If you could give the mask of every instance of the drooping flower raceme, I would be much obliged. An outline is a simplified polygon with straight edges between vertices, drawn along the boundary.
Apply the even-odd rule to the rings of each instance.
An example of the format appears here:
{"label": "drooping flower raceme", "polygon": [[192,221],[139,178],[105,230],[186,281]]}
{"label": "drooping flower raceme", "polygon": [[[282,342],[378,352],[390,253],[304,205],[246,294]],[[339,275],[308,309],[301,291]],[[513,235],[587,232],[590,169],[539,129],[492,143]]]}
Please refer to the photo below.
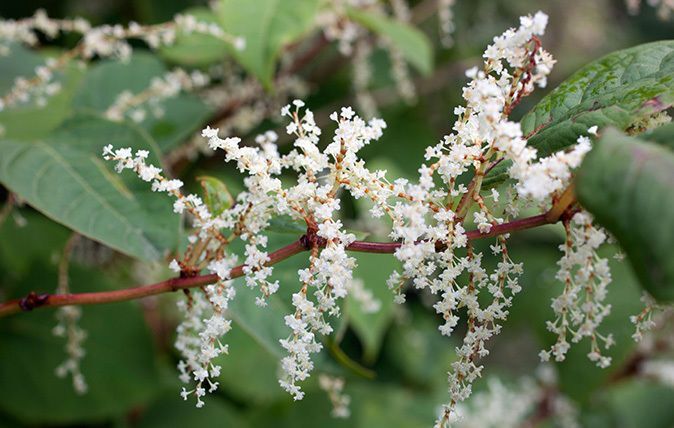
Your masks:
{"label": "drooping flower raceme", "polygon": [[579,212],[574,215],[570,222],[566,222],[567,240],[560,248],[565,253],[559,263],[558,280],[564,284],[563,294],[553,300],[552,307],[557,318],[546,326],[549,330],[558,335],[557,341],[550,350],[541,352],[541,358],[545,361],[553,357],[557,361],[563,361],[570,346],[568,341],[577,342],[588,336],[591,342],[591,349],[588,357],[600,367],[606,367],[611,363],[611,358],[601,355],[600,342],[608,349],[614,342],[612,335],[604,336],[597,331],[598,326],[610,312],[610,305],[604,302],[607,292],[607,287],[611,280],[608,260],[597,255],[597,248],[606,241],[607,235],[601,228],[593,226],[591,216],[585,212]]}

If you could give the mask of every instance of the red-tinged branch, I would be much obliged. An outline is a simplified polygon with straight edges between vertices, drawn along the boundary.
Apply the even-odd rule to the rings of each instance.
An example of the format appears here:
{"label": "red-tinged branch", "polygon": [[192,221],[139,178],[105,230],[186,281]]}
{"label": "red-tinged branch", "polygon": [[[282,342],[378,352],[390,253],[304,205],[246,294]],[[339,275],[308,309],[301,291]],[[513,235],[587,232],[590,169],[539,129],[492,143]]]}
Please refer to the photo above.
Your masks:
{"label": "red-tinged branch", "polygon": [[[214,274],[208,274],[175,278],[149,285],[125,289],[101,292],[70,294],[37,294],[33,292],[21,299],[11,300],[0,304],[0,317],[23,311],[29,311],[37,308],[76,305],[90,305],[133,300],[159,294],[198,287],[216,282],[219,278]],[[569,187],[547,213],[520,219],[510,222],[492,226],[490,232],[484,233],[477,230],[466,232],[467,238],[471,240],[487,238],[554,223],[560,220],[563,216],[575,202],[573,195],[573,188]],[[268,267],[301,252],[309,250],[319,242],[304,235],[298,240],[269,254]],[[401,243],[393,242],[378,242],[356,241],[347,247],[348,251],[388,254],[394,253]],[[232,279],[243,276],[244,265],[240,265],[233,268],[229,274]]]}
{"label": "red-tinged branch", "polygon": [[[9,301],[0,304],[0,317],[22,311],[28,311],[42,307],[52,307],[74,305],[92,305],[104,303],[133,300],[154,295],[197,287],[216,282],[219,277],[215,274],[202,275],[174,278],[154,284],[125,289],[101,292],[69,294],[37,294],[32,292],[23,298]],[[299,240],[270,254],[268,265],[272,265],[306,250]],[[232,279],[243,276],[243,264],[233,268],[230,273]]]}

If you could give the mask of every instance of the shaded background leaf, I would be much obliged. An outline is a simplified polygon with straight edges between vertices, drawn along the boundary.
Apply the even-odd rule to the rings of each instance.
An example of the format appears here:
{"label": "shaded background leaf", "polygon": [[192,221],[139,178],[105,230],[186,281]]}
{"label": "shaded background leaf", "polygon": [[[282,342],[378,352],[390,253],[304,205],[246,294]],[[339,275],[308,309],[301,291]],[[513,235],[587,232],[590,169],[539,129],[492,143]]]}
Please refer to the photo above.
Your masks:
{"label": "shaded background leaf", "polygon": [[172,212],[170,199],[151,191],[150,186],[131,174],[120,176],[113,172],[110,165],[101,159],[102,147],[108,143],[118,147],[149,150],[151,154],[149,161],[158,164],[157,147],[143,132],[128,125],[115,123],[89,116],[84,116],[69,121],[47,139],[31,143],[6,140],[0,140],[0,181],[32,206],[51,218],[86,236],[103,243],[126,254],[146,260],[158,259],[167,250],[174,248],[177,244],[180,218]]}
{"label": "shaded background leaf", "polygon": [[674,300],[674,261],[672,257],[674,250],[674,197],[672,190],[674,183],[674,153],[664,147],[624,135],[614,130],[607,130],[593,149],[586,157],[577,174],[577,192],[580,203],[603,225],[614,235],[627,255],[642,284],[655,299]]}

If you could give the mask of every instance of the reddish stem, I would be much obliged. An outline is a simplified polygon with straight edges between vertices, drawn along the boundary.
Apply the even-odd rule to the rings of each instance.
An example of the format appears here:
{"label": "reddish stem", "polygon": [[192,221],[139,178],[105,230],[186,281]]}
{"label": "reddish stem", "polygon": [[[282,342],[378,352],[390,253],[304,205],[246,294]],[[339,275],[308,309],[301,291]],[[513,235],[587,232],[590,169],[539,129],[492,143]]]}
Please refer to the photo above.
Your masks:
{"label": "reddish stem", "polygon": [[[208,274],[195,276],[174,278],[154,284],[124,289],[110,291],[69,294],[48,294],[38,295],[33,292],[21,299],[11,300],[0,304],[0,317],[21,311],[28,311],[42,307],[52,307],[74,305],[88,305],[133,300],[162,293],[197,287],[216,282],[219,277],[215,274]],[[270,254],[268,265],[272,265],[288,258],[305,250],[304,245],[297,241]],[[243,276],[243,264],[233,268],[230,273],[231,278],[237,278]]]}
{"label": "reddish stem", "polygon": [[[202,275],[174,278],[154,284],[112,291],[71,294],[46,294],[38,295],[33,292],[21,299],[10,300],[0,304],[0,317],[23,311],[29,311],[36,308],[75,305],[89,305],[132,300],[173,291],[197,287],[216,282],[219,278],[214,274]],[[559,220],[559,216],[549,215],[560,210],[554,207],[547,213],[520,219],[510,222],[493,226],[488,233],[483,233],[477,230],[470,231],[466,233],[468,239],[472,240],[491,237],[548,224],[555,223]],[[401,243],[393,242],[377,242],[355,241],[346,248],[350,251],[386,254],[394,253]],[[271,253],[267,265],[271,266],[296,254],[310,249],[304,236],[298,240]],[[230,275],[232,279],[243,276],[244,264],[232,268]]]}

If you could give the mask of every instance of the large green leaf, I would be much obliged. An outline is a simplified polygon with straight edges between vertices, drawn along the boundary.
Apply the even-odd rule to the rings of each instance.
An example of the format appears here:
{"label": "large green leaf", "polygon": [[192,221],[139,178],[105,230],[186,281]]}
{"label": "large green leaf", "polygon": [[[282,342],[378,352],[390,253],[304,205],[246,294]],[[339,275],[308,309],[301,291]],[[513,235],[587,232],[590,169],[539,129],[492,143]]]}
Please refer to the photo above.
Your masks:
{"label": "large green leaf", "polygon": [[295,41],[311,29],[318,6],[318,0],[219,0],[214,8],[225,31],[232,35],[245,38],[245,49],[237,50],[233,46],[229,47],[231,53],[246,70],[257,77],[267,88],[271,87],[277,59],[283,47]]}
{"label": "large green leaf", "polygon": [[[625,130],[638,121],[671,106],[674,101],[674,41],[659,41],[614,52],[589,64],[578,71],[540,101],[521,121],[524,134],[536,133],[529,140],[529,144],[537,149],[539,157],[547,156],[574,144],[579,135],[586,135],[588,128],[595,125],[600,127],[613,126]],[[483,183],[487,186],[495,185],[506,178],[507,163],[502,163],[492,170]]]}
{"label": "large green leaf", "polygon": [[130,173],[120,176],[112,171],[112,165],[106,164],[101,156],[103,145],[110,144],[116,147],[130,147],[134,149],[145,149],[151,152],[150,162],[158,164],[157,147],[144,133],[129,125],[115,123],[89,116],[81,116],[68,121],[48,139],[31,143],[0,139],[0,182],[35,208],[54,220],[88,237],[129,255],[143,259],[158,259],[166,250],[176,247],[179,226],[179,217],[173,214],[169,197],[151,192],[150,186]]}
{"label": "large green leaf", "polygon": [[[4,138],[29,140],[47,135],[72,113],[71,103],[75,92],[81,81],[85,71],[81,68],[73,64],[55,73],[54,82],[58,82],[61,86],[60,92],[47,98],[45,106],[39,106],[33,101],[8,107],[0,112],[0,124],[4,130]],[[5,94],[11,89],[17,77],[32,78],[35,74],[35,68],[45,63],[46,58],[18,45],[11,45],[10,53],[6,55],[0,55],[0,94]]]}
{"label": "large green leaf", "polygon": [[[118,96],[125,91],[137,94],[147,89],[153,78],[162,77],[168,71],[159,59],[149,53],[135,53],[128,62],[123,62],[110,60],[102,62],[96,65],[87,73],[73,102],[74,108],[80,111],[85,111],[103,113],[114,104]],[[163,153],[174,148],[201,126],[209,116],[211,108],[207,106],[196,95],[183,93],[162,101],[158,104],[163,110],[161,117],[156,117],[149,111],[144,120],[139,123],[157,142]]]}
{"label": "large green leaf", "polygon": [[[161,48],[160,55],[168,60],[182,65],[195,66],[202,66],[216,63],[225,59],[228,55],[230,44],[223,40],[211,35],[193,32],[187,34],[181,30],[177,32],[175,43]],[[219,25],[219,21],[211,9],[200,7],[195,7],[187,10],[182,14],[194,16],[199,22]]]}
{"label": "large green leaf", "polygon": [[433,51],[429,40],[422,32],[415,28],[402,22],[391,19],[381,14],[350,8],[348,12],[349,17],[375,33],[388,39],[395,48],[399,49],[405,59],[422,73],[427,75],[431,73],[433,68]]}
{"label": "large green leaf", "polygon": [[579,201],[605,227],[615,236],[627,255],[641,283],[655,298],[663,300],[674,300],[674,240],[674,196],[671,191],[674,186],[674,153],[664,147],[624,135],[614,130],[607,130],[601,139],[586,157],[577,174],[577,192]]}
{"label": "large green leaf", "polygon": [[[160,390],[161,385],[154,353],[153,342],[137,304],[124,302],[105,306],[84,308],[79,324],[88,334],[84,344],[86,354],[81,362],[81,368],[88,386],[88,392],[83,395],[75,394],[70,379],[57,378],[54,370],[65,358],[65,339],[53,336],[51,330],[56,324],[53,310],[42,310],[31,313],[18,314],[0,322],[0,335],[3,341],[0,350],[0,409],[27,424],[35,425],[76,424],[99,422],[115,415],[122,415],[152,399]],[[49,291],[55,287],[57,280],[55,269],[39,264],[22,279],[13,296],[17,297],[31,291]],[[71,266],[70,279],[71,287],[74,292],[109,290],[113,288],[104,274]]]}

